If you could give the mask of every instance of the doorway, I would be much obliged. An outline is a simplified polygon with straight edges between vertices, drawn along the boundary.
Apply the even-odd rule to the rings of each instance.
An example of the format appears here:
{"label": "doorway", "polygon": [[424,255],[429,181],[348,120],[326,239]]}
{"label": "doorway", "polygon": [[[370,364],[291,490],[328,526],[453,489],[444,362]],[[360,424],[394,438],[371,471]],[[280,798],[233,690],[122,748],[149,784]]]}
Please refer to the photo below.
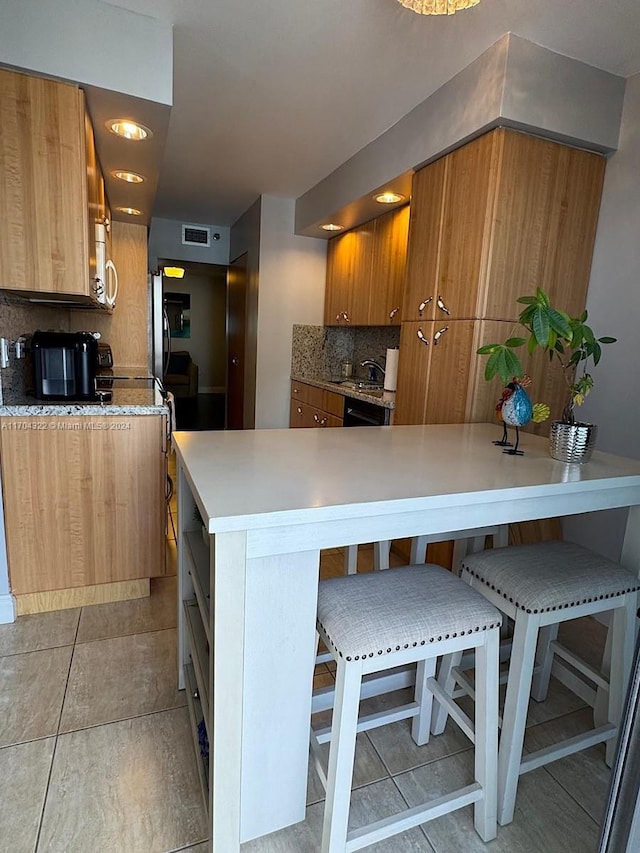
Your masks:
{"label": "doorway", "polygon": [[[181,430],[207,430],[224,429],[227,385],[226,380],[227,349],[226,332],[227,297],[227,266],[159,258],[159,266],[162,271],[162,295],[165,320],[164,348],[165,352],[163,381],[167,390],[173,393],[175,401],[177,428]],[[184,271],[180,277],[167,275],[167,267]]]}

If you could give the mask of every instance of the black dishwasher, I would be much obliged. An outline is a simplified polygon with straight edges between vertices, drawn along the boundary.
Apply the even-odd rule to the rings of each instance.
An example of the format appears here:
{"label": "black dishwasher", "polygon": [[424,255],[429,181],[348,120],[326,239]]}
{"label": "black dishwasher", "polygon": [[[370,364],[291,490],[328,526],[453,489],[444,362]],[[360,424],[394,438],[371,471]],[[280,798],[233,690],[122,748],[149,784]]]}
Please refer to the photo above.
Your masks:
{"label": "black dishwasher", "polygon": [[382,406],[364,401],[346,397],[345,400],[344,427],[367,426],[377,426],[386,425],[388,421],[389,410]]}

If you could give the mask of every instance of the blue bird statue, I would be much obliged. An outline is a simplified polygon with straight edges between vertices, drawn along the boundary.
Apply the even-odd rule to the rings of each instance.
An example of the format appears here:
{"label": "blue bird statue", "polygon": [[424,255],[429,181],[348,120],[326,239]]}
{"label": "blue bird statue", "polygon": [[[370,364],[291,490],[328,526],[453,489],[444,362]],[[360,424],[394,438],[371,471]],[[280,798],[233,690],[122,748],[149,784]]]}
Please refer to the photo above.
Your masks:
{"label": "blue bird statue", "polygon": [[[519,428],[529,423],[533,415],[533,406],[524,386],[528,382],[520,382],[514,377],[513,381],[507,385],[496,408],[500,415],[503,422],[503,440],[495,443],[505,447],[503,452],[512,455],[523,455],[523,451],[519,450]],[[515,427],[516,439],[515,446],[511,447],[507,439],[507,425]]]}

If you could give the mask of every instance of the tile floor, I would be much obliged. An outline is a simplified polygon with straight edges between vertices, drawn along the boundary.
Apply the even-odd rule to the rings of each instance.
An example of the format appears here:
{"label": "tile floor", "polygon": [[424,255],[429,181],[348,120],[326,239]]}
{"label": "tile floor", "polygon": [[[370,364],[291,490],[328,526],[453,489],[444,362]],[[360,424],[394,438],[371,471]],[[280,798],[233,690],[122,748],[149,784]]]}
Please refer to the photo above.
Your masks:
{"label": "tile floor", "polygon": [[[172,575],[152,581],[151,598],[26,617],[0,629],[0,853],[168,853],[174,851],[205,853],[207,830],[184,698],[176,689],[176,579]],[[521,780],[515,820],[487,846],[474,833],[470,807],[370,848],[378,853],[473,853],[487,849],[496,853],[585,853],[596,850],[608,779],[601,746],[525,775]],[[462,784],[470,773],[472,756],[467,741],[454,726],[423,748],[412,742],[407,721],[359,735],[352,813],[354,827]],[[531,749],[543,746],[552,738],[589,727],[588,714],[579,700],[554,681],[549,699],[543,704],[532,703],[527,740]],[[322,790],[314,770],[309,770],[307,818],[303,823],[243,845],[243,853],[313,853],[319,849],[322,817]],[[567,627],[567,637],[582,649],[590,645],[594,657],[603,642],[601,626],[589,619]],[[322,553],[322,572],[325,576],[342,573],[343,555],[338,549]],[[167,548],[170,573],[175,574],[175,528],[171,518]],[[326,684],[333,678],[330,666],[318,667],[315,684]],[[360,549],[360,570],[370,568],[372,550]],[[379,707],[381,698],[367,703]]]}

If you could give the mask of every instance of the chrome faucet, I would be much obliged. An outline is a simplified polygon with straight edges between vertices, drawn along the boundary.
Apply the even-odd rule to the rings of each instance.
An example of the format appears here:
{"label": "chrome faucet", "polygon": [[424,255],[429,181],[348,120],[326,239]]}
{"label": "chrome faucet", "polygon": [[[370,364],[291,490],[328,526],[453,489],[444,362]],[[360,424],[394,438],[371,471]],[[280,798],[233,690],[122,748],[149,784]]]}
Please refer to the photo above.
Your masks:
{"label": "chrome faucet", "polygon": [[361,367],[369,367],[369,377],[371,381],[376,381],[376,376],[375,372],[376,370],[380,371],[383,376],[385,375],[385,370],[379,363],[372,359],[364,359],[360,364]]}

